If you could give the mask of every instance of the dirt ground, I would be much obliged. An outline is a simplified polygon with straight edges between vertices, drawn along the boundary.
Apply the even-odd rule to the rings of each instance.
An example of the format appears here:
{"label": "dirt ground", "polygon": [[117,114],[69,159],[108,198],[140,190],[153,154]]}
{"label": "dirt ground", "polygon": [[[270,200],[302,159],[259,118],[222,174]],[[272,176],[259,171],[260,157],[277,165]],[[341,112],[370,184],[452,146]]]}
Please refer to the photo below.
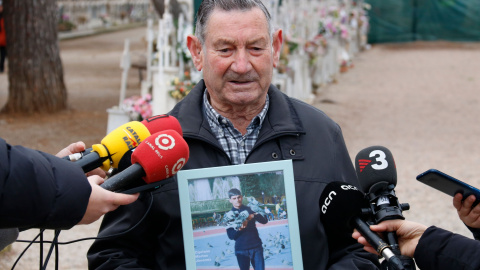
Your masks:
{"label": "dirt ground", "polygon": [[[369,50],[362,52],[354,58],[355,67],[340,75],[336,83],[323,87],[318,91],[314,104],[341,125],[353,161],[359,151],[372,145],[381,145],[390,149],[395,158],[398,176],[396,192],[401,203],[410,203],[411,209],[404,212],[405,218],[429,225],[434,224],[470,237],[470,234],[458,218],[450,197],[416,181],[415,176],[429,168],[436,168],[480,188],[480,178],[477,173],[480,163],[480,127],[478,119],[480,112],[480,44],[435,42],[375,45]],[[130,30],[59,42],[69,96],[69,110],[60,114],[44,116],[18,117],[0,115],[0,136],[12,144],[18,144],[52,153],[75,141],[83,140],[88,146],[99,142],[106,135],[107,117],[106,109],[118,104],[120,88],[121,70],[119,66],[125,38],[130,38],[131,48],[138,56],[144,47],[145,28],[139,28]],[[59,269],[87,269],[85,253],[93,241],[89,240],[60,246]],[[78,226],[60,234],[60,242],[96,236],[100,220],[90,225]],[[16,269],[36,269],[39,264],[39,247],[35,243],[17,263]],[[9,269],[27,244],[15,243],[10,251],[0,255],[0,269]],[[137,70],[130,70],[129,75],[127,96],[139,93],[140,85]],[[0,74],[0,105],[5,103],[8,93],[7,74]],[[21,233],[19,239],[32,240],[39,230],[30,230]],[[54,269],[54,258],[50,258],[49,269]],[[51,233],[47,233],[44,239],[51,239]],[[44,245],[45,255],[50,245]]]}

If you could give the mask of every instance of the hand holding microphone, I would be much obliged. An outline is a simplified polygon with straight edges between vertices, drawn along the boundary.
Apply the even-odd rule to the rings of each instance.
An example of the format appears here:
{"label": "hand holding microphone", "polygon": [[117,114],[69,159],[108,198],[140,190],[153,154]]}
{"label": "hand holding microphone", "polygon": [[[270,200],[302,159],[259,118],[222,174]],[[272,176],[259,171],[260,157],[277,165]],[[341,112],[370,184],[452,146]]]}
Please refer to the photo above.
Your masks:
{"label": "hand holding microphone", "polygon": [[[88,150],[85,149],[85,143],[81,141],[74,143],[72,143],[63,149],[59,151],[56,155],[58,157],[63,157],[63,159],[74,161],[74,159],[71,160],[70,157],[83,157],[84,153],[90,153],[92,149]],[[97,175],[103,178],[106,177],[106,172],[99,168],[97,168],[86,173],[87,176]],[[68,159],[65,157],[69,157]]]}
{"label": "hand holding microphone", "polygon": [[139,179],[143,179],[143,184],[150,184],[173,176],[183,167],[188,160],[189,156],[189,149],[187,144],[181,135],[177,132],[173,130],[165,130],[154,134],[143,141],[133,152],[131,157],[132,165],[119,173],[106,180],[101,186],[105,189],[112,191],[123,191],[135,185]]}
{"label": "hand holding microphone", "polygon": [[[398,238],[401,254],[410,257],[414,257],[415,250],[421,237],[427,228],[428,227],[422,224],[404,220],[388,220],[376,225],[371,225],[370,228],[373,231],[378,233],[391,231],[389,232],[395,231]],[[352,235],[359,243],[365,245],[364,249],[369,252],[374,254],[378,254],[375,249],[368,242],[366,238],[362,236],[362,234],[357,231],[352,234]]]}
{"label": "hand holding microphone", "polygon": [[[83,217],[78,224],[89,224],[97,220],[105,214],[116,209],[121,205],[129,204],[133,202],[138,198],[139,194],[128,195],[126,194],[118,194],[105,190],[98,185],[104,183],[105,172],[99,168],[94,171],[99,175],[92,175],[87,178],[92,189],[89,198],[87,208]],[[77,142],[69,145],[57,153],[56,156],[60,157],[74,154],[85,150],[85,144],[82,142]]]}
{"label": "hand holding microphone", "polygon": [[100,187],[100,184],[104,183],[104,179],[96,175],[87,177],[92,189],[86,211],[82,219],[78,224],[89,224],[97,220],[105,214],[111,211],[115,210],[121,205],[126,205],[132,203],[138,199],[140,193],[132,194],[121,194],[112,192],[104,189]]}

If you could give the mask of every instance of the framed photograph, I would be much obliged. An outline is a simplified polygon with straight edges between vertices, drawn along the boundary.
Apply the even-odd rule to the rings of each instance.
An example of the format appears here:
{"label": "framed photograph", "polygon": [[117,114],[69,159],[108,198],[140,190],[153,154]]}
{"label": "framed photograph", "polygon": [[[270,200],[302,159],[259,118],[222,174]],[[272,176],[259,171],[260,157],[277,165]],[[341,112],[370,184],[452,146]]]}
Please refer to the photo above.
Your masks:
{"label": "framed photograph", "polygon": [[286,270],[290,269],[301,270],[303,266],[299,232],[292,160],[279,161],[178,171],[177,176],[179,189],[183,232],[187,270],[240,269],[240,265],[245,269]]}

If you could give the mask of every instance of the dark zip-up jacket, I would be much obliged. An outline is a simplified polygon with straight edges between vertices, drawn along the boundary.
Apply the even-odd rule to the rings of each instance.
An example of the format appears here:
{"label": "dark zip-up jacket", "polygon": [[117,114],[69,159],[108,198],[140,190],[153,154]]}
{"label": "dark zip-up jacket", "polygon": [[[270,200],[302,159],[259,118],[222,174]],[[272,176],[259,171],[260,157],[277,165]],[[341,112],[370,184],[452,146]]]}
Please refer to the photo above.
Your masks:
{"label": "dark zip-up jacket", "polygon": [[[245,163],[254,163],[289,159],[293,160],[295,183],[304,269],[377,269],[378,261],[375,256],[366,252],[352,238],[351,245],[342,245],[342,249],[330,250],[320,218],[319,198],[326,184],[332,181],[344,181],[358,186],[354,168],[346,148],[340,127],[321,111],[303,102],[287,97],[272,85],[269,90],[270,106],[255,145],[247,157]],[[152,192],[153,200],[152,208],[144,221],[128,233],[111,239],[95,241],[88,253],[89,265],[91,269],[139,268],[150,269],[185,269],[185,262],[177,183],[167,184]],[[212,132],[202,110],[203,95],[205,85],[202,79],[195,87],[170,113],[180,121],[185,139],[189,145],[190,157],[183,169],[191,169],[233,165]],[[108,214],[104,217],[99,236],[106,236],[123,232],[135,225],[147,211],[151,198],[148,194],[143,194],[137,201]]]}
{"label": "dark zip-up jacket", "polygon": [[17,228],[24,229],[35,228],[58,229],[69,229],[79,222],[83,217],[87,208],[91,191],[91,187],[82,169],[73,163],[49,154],[19,146],[11,146],[0,138],[0,228]]}
{"label": "dark zip-up jacket", "polygon": [[430,226],[424,233],[420,239],[414,253],[414,258],[419,269],[426,270],[473,270],[480,269],[480,242],[433,226]]}

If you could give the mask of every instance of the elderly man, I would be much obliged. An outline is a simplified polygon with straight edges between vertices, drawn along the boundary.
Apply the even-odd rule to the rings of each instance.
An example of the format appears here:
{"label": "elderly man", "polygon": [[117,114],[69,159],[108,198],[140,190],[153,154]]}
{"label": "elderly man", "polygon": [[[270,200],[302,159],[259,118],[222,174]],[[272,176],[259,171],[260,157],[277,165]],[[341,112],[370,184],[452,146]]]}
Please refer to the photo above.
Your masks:
{"label": "elderly man", "polygon": [[[274,30],[271,25],[269,13],[260,0],[203,0],[198,10],[195,36],[189,36],[187,42],[195,67],[203,72],[203,79],[170,113],[180,121],[190,152],[190,159],[183,169],[191,169],[291,159],[293,161],[304,269],[378,269],[377,257],[364,251],[351,237],[351,241],[330,249],[320,220],[319,197],[327,183],[334,181],[343,181],[356,185],[357,181],[352,163],[346,148],[340,127],[322,112],[312,106],[286,96],[271,84],[273,69],[277,66],[283,39],[281,30]],[[137,202],[105,216],[99,236],[117,235],[116,237],[96,241],[89,250],[88,258],[90,269],[113,269],[117,267],[160,269],[185,269],[185,263],[178,189],[176,183],[164,185],[150,194],[144,194]],[[151,208],[143,221],[131,229],[145,214],[151,203]]]}

